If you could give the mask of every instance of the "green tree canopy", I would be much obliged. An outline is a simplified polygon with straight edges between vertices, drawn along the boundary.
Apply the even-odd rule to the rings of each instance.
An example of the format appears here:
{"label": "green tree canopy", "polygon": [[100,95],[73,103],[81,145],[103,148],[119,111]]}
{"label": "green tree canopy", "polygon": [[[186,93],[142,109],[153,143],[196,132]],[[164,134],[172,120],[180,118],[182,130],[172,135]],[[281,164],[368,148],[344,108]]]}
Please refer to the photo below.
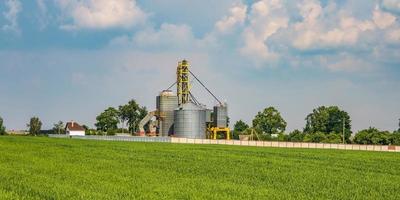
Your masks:
{"label": "green tree canopy", "polygon": [[58,122],[54,124],[53,125],[53,132],[57,134],[65,134],[65,129],[64,131],[65,126],[63,122],[61,121]]}
{"label": "green tree canopy", "polygon": [[400,131],[396,131],[392,133],[389,138],[390,142],[390,144],[395,145],[400,145]]}
{"label": "green tree canopy", "polygon": [[327,134],[335,133],[338,134],[342,134],[343,130],[343,119],[344,121],[344,127],[345,137],[346,141],[350,142],[351,130],[351,121],[350,117],[347,112],[341,110],[336,106],[330,106],[328,107],[322,106],[313,110],[313,112],[309,114],[306,118],[306,125],[304,129],[304,133],[314,133],[319,132]]}
{"label": "green tree canopy", "polygon": [[6,129],[4,125],[3,124],[3,120],[0,116],[0,135],[5,135],[6,133]]}
{"label": "green tree canopy", "polygon": [[239,135],[244,134],[245,136],[246,132],[245,134],[246,131],[249,127],[249,125],[244,122],[245,121],[240,120],[238,121],[234,124],[234,130],[232,131],[232,135],[234,139],[239,139]]}
{"label": "green tree canopy", "polygon": [[141,120],[147,115],[147,111],[146,107],[141,107],[135,100],[131,100],[125,105],[119,106],[119,118],[120,118],[122,122],[127,122],[129,131],[132,133],[137,131],[140,120]]}
{"label": "green tree canopy", "polygon": [[89,126],[88,126],[84,124],[82,126],[85,130],[85,131],[90,129]]}
{"label": "green tree canopy", "polygon": [[245,121],[240,120],[238,121],[234,124],[234,131],[237,132],[242,132],[249,128],[249,125],[244,122]]}
{"label": "green tree canopy", "polygon": [[32,135],[36,135],[40,134],[42,123],[38,117],[32,117],[30,120],[29,124],[27,124],[27,126],[29,129],[29,133]]}
{"label": "green tree canopy", "polygon": [[96,118],[97,121],[95,125],[97,128],[97,130],[101,130],[102,131],[107,132],[111,130],[115,130],[118,128],[119,118],[119,111],[112,107],[109,107],[99,115]]}
{"label": "green tree canopy", "polygon": [[258,113],[253,120],[253,127],[258,130],[259,130],[264,134],[275,134],[282,133],[285,131],[287,123],[286,122],[281,116],[279,111],[273,107],[267,107],[269,108],[265,108],[262,112],[258,112]]}
{"label": "green tree canopy", "polygon": [[386,131],[381,131],[375,128],[371,127],[368,129],[362,130],[357,133],[356,134],[353,141],[358,144],[378,144],[385,145],[390,143],[390,133]]}
{"label": "green tree canopy", "polygon": [[292,131],[289,135],[289,140],[295,142],[302,142],[305,136],[305,134],[301,132],[302,131],[295,129],[297,130]]}

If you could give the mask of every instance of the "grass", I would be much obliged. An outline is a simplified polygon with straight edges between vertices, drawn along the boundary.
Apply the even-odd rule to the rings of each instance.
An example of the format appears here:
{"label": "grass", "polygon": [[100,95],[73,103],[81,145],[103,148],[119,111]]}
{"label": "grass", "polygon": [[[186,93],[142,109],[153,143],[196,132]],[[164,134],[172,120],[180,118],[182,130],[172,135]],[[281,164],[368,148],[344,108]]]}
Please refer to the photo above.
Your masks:
{"label": "grass", "polygon": [[40,137],[16,137],[6,136],[0,138],[0,199],[198,199],[394,199],[400,199],[400,153],[329,150],[273,148],[264,148],[217,145],[185,145],[181,144],[92,141],[73,139],[60,139]]}

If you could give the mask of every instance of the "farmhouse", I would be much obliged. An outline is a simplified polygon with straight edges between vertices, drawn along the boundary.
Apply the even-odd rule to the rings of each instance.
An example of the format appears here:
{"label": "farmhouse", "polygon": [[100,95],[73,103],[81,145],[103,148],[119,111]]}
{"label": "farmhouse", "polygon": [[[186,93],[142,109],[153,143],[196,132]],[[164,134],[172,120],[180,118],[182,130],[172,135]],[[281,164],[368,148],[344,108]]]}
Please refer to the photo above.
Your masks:
{"label": "farmhouse", "polygon": [[65,131],[66,135],[75,136],[85,136],[85,129],[77,123],[73,121],[69,122],[66,123]]}

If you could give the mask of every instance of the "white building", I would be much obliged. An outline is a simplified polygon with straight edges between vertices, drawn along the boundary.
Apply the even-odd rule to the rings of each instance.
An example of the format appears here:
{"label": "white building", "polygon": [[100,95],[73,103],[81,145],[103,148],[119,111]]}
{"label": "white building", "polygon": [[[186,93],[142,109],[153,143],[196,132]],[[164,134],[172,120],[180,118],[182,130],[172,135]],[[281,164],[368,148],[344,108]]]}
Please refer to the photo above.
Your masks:
{"label": "white building", "polygon": [[85,136],[85,129],[77,123],[73,121],[69,122],[67,122],[65,129],[65,131],[66,135],[75,136]]}

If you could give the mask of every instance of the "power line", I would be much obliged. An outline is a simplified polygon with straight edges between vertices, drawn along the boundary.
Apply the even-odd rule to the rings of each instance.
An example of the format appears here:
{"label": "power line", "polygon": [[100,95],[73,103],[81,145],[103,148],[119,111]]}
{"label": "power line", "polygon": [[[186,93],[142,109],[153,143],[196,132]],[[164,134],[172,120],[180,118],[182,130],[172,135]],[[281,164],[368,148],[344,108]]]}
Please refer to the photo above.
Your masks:
{"label": "power line", "polygon": [[214,98],[214,99],[218,101],[221,106],[222,104],[222,103],[208,88],[194,75],[189,69],[190,74],[205,88],[209,94],[211,94]]}
{"label": "power line", "polygon": [[174,82],[171,86],[166,89],[167,90],[169,90],[178,82]]}

